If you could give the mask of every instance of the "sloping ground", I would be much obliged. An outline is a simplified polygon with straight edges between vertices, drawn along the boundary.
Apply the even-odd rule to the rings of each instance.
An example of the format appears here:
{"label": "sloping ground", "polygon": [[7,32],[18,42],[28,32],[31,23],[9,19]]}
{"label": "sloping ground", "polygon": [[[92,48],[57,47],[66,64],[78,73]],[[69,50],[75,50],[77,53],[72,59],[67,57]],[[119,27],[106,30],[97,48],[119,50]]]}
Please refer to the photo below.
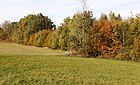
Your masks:
{"label": "sloping ground", "polygon": [[64,57],[66,56],[22,56],[18,55],[20,56],[0,56],[0,85],[140,85],[140,63],[130,62],[125,61],[109,60],[100,59],[88,58]]}
{"label": "sloping ground", "polygon": [[31,46],[27,46],[11,43],[4,43],[0,42],[0,55],[64,55],[64,52],[59,50],[54,50],[44,47],[46,48],[42,48]]}

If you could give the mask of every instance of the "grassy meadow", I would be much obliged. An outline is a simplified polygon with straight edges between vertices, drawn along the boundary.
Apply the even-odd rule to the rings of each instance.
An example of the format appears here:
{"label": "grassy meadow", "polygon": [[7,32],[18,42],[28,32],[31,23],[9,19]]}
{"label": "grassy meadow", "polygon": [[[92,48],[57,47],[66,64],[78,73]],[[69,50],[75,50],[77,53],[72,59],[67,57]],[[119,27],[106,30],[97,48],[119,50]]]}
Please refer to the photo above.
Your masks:
{"label": "grassy meadow", "polygon": [[54,50],[46,48],[41,48],[32,46],[28,46],[22,45],[11,43],[4,43],[0,42],[0,55],[64,55],[64,52],[60,50]]}
{"label": "grassy meadow", "polygon": [[0,43],[0,85],[140,85],[140,63],[134,62],[123,61],[113,60],[102,59],[90,58],[80,58],[72,56],[70,57],[64,55],[64,52],[61,51],[51,50],[47,48],[40,48],[25,46],[13,44],[4,43]]}

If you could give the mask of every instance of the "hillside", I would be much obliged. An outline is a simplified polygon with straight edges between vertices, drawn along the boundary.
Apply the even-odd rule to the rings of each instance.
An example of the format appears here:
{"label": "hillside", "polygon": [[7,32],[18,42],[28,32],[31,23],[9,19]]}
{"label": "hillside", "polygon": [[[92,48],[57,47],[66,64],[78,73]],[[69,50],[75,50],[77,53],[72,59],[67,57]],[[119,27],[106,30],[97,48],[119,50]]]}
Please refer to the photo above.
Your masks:
{"label": "hillside", "polygon": [[59,50],[54,50],[47,48],[46,47],[42,48],[31,46],[27,46],[11,43],[4,43],[0,42],[0,55],[64,55],[64,52]]}
{"label": "hillside", "polygon": [[125,61],[109,60],[89,58],[78,58],[74,57],[56,56],[0,56],[0,85],[140,85],[140,63],[130,62]]}
{"label": "hillside", "polygon": [[40,48],[29,46],[20,45],[7,43],[0,43],[0,85],[47,85],[45,84],[52,85],[102,85],[140,85],[140,63],[124,61],[112,60],[101,59],[91,58],[78,58],[74,56],[69,57],[64,55],[64,52],[57,50],[53,50],[46,48]]}

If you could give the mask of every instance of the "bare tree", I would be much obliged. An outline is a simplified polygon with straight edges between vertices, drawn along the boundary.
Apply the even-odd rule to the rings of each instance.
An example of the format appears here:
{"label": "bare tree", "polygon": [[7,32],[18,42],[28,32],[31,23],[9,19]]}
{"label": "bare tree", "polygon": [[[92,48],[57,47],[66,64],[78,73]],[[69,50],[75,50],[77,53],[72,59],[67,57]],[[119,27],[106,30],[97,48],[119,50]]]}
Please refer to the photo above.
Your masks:
{"label": "bare tree", "polygon": [[88,0],[83,0],[81,1],[82,5],[83,11],[87,11],[88,10],[87,1]]}

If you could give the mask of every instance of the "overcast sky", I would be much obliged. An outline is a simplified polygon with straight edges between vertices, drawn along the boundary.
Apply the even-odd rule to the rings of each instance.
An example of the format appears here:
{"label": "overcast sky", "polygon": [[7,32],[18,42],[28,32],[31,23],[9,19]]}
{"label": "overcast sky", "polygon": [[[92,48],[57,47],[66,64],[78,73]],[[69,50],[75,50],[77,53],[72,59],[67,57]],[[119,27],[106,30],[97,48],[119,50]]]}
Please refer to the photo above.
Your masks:
{"label": "overcast sky", "polygon": [[[78,11],[82,8],[81,5],[81,0],[0,0],[0,24],[6,20],[14,21],[18,21],[25,16],[26,16],[29,14],[34,14],[41,13],[45,16],[49,16],[56,25],[58,25],[63,22],[63,19],[69,16],[70,17],[71,17]],[[133,14],[134,15],[140,13],[140,0],[87,0],[88,8],[93,12],[93,16],[97,18],[99,17],[101,13],[103,13],[107,14],[111,11],[115,12],[116,14],[120,13],[123,18],[127,18],[127,17],[131,16],[131,10]]]}

